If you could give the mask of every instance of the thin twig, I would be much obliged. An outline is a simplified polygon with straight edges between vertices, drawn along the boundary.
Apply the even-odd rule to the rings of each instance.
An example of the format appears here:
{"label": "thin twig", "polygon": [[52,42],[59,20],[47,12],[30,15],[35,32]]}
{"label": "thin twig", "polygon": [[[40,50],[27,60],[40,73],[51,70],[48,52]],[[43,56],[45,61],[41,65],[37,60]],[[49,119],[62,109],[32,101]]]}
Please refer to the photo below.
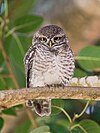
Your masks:
{"label": "thin twig", "polygon": [[84,133],[88,133],[87,132],[80,124],[76,124],[72,126],[71,129],[72,130],[77,127],[79,127]]}
{"label": "thin twig", "polygon": [[87,102],[84,108],[80,114],[76,114],[75,117],[75,119],[77,119],[83,115],[87,108],[91,100],[87,101]]}
{"label": "thin twig", "polygon": [[74,121],[83,115],[87,108],[91,100],[88,100],[85,106],[80,114],[75,114],[69,126],[69,128],[70,130],[73,126],[74,128]]}
{"label": "thin twig", "polygon": [[71,124],[72,122],[70,115],[62,108],[57,106],[56,106],[53,105],[52,107],[56,108],[62,111],[68,119]]}

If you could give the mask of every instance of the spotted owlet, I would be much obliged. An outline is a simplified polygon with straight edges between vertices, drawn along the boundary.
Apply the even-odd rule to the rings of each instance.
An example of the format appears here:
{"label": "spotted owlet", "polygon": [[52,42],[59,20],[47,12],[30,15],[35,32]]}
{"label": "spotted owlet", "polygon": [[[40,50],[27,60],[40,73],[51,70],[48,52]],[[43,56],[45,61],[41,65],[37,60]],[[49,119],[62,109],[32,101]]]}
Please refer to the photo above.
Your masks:
{"label": "spotted owlet", "polygon": [[[74,72],[74,66],[75,68],[73,54],[71,49],[69,45],[68,39],[62,28],[59,27],[55,25],[49,25],[42,28],[34,34],[32,41],[32,45],[31,46],[27,52],[25,56],[24,60],[26,75],[27,88],[36,87],[41,87],[49,85],[61,85],[65,86],[68,85],[69,81],[72,77]],[[37,100],[33,99],[34,100],[28,100],[28,101],[27,105],[30,106],[34,107],[36,113],[40,116],[46,116],[50,115],[51,111],[51,100],[49,99],[41,99]]]}

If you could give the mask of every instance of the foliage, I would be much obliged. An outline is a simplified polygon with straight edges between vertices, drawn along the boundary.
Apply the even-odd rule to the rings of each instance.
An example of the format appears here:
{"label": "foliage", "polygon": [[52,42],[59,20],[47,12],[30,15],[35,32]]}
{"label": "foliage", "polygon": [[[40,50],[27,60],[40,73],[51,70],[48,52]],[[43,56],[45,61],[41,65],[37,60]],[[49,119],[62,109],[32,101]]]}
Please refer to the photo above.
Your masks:
{"label": "foliage", "polygon": [[1,130],[4,124],[4,121],[2,117],[0,117],[0,128]]}
{"label": "foliage", "polygon": [[81,50],[78,57],[77,57],[79,65],[84,69],[92,71],[98,69],[100,66],[100,47],[98,46],[89,46]]}
{"label": "foliage", "polygon": [[[23,59],[24,55],[28,48],[31,44],[32,36],[31,37],[31,32],[35,31],[41,24],[43,22],[43,18],[41,16],[37,16],[32,14],[30,14],[30,12],[34,4],[34,0],[29,1],[25,2],[25,0],[4,0],[3,7],[1,11],[0,22],[0,88],[1,90],[6,89],[13,89],[19,87],[25,87],[25,74],[24,70]],[[36,120],[35,120],[38,125],[39,126],[35,129],[33,128],[31,123],[30,120],[22,121],[22,123],[15,127],[14,133],[19,133],[17,132],[26,133],[51,133],[49,132],[56,133],[93,133],[91,132],[99,133],[100,129],[99,125],[100,123],[99,102],[97,103],[93,101],[88,107],[90,101],[71,100],[53,99],[52,102],[52,113],[50,117],[46,117],[40,118],[36,116]],[[94,73],[98,74],[100,70],[100,45],[95,45],[97,46],[89,46],[81,50],[76,59],[77,60],[75,72],[74,76],[79,77],[90,75],[93,75]],[[2,111],[2,114],[11,115],[12,115],[17,118],[17,113],[18,113],[17,109],[22,110],[25,108],[22,106],[17,106],[12,108]],[[5,122],[7,121],[4,121],[3,117],[0,117],[0,129],[2,129]],[[3,54],[4,51],[6,55]]]}

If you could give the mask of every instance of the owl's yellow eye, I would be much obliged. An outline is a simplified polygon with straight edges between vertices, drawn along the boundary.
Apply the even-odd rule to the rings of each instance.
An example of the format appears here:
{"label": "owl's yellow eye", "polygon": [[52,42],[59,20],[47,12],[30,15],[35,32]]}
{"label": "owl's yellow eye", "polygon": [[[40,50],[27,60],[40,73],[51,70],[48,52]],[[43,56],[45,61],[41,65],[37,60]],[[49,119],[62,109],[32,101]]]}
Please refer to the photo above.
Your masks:
{"label": "owl's yellow eye", "polygon": [[54,42],[59,42],[61,38],[62,37],[54,37]]}
{"label": "owl's yellow eye", "polygon": [[39,37],[39,40],[42,42],[46,42],[47,40],[47,38],[45,37]]}

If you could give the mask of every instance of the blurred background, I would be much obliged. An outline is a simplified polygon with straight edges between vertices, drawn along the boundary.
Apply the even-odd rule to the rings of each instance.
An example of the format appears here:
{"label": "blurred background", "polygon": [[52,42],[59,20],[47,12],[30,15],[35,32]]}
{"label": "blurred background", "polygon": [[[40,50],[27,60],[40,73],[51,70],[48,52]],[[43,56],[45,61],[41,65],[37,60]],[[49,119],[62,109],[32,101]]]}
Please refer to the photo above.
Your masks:
{"label": "blurred background", "polygon": [[44,20],[44,21],[43,25],[48,24],[56,24],[64,28],[64,29],[70,40],[70,45],[71,45],[73,49],[75,54],[78,52],[79,52],[79,50],[88,45],[94,44],[95,42],[99,40],[100,36],[100,0],[83,0],[85,1],[79,0],[41,0],[37,0],[36,4],[32,11],[39,15],[43,16]]}
{"label": "blurred background", "polygon": [[[55,24],[62,27],[66,33],[69,39],[71,47],[74,53],[75,57],[75,63],[76,67],[75,70],[74,77],[79,77],[95,75],[100,75],[100,0],[39,0],[27,0],[29,1],[21,0],[0,0],[0,90],[15,89],[21,88],[25,87],[25,76],[23,60],[25,54],[31,44],[33,34],[41,27],[45,25],[51,24]],[[41,118],[31,111],[27,110],[24,106],[20,105],[5,110],[0,113],[0,127],[1,133],[43,133],[45,132],[52,133],[100,133],[100,126],[99,128],[100,121],[100,102],[92,101],[88,107],[88,108],[84,110],[85,104],[86,106],[87,101],[83,100],[72,100],[68,99],[64,100],[60,99],[52,99],[52,105],[56,106],[60,109],[52,108],[52,113],[50,117],[45,117]],[[83,110],[84,114],[78,118],[74,120],[76,114],[80,114]],[[70,121],[67,116],[63,113],[63,109],[68,113],[72,123]]]}

